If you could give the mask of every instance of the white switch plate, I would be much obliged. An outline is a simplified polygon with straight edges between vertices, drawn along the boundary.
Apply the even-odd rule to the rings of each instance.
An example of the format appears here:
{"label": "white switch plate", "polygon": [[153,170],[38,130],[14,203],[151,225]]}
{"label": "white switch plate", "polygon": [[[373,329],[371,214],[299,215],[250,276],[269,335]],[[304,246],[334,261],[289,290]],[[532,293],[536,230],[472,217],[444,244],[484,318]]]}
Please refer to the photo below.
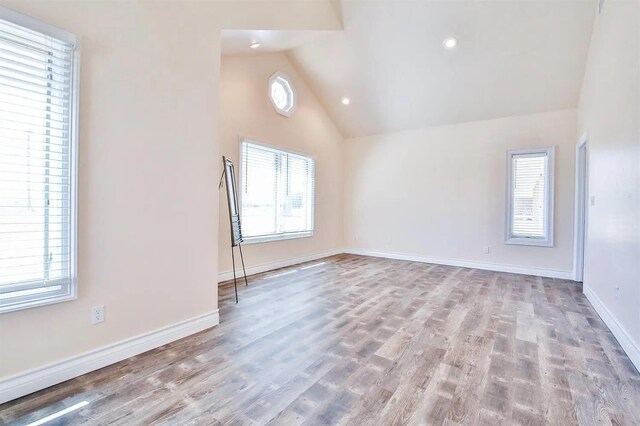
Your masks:
{"label": "white switch plate", "polygon": [[96,324],[101,323],[103,322],[105,318],[104,311],[104,305],[99,305],[91,308],[91,324],[95,325]]}
{"label": "white switch plate", "polygon": [[485,254],[489,254],[490,252],[490,248],[489,246],[485,246],[483,247],[483,251]]}
{"label": "white switch plate", "polygon": [[595,196],[591,196],[590,199],[590,204],[591,206],[595,206],[595,202],[596,202]]}

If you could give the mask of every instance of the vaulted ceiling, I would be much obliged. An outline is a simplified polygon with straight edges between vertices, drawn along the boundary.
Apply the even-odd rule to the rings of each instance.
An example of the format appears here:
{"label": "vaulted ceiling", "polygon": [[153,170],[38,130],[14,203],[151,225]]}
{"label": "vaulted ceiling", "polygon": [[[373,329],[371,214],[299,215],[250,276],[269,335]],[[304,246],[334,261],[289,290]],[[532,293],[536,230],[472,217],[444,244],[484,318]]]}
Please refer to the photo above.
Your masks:
{"label": "vaulted ceiling", "polygon": [[[596,5],[593,0],[559,1],[553,0],[513,1],[372,1],[344,0],[336,3],[345,30],[318,34],[279,34],[273,38],[280,44],[274,50],[286,50],[328,112],[346,137],[351,137],[575,107],[578,100]],[[458,39],[457,48],[449,50],[443,48],[443,42],[448,36]],[[227,47],[241,36],[226,36]],[[343,96],[352,100],[347,107],[340,102]]]}

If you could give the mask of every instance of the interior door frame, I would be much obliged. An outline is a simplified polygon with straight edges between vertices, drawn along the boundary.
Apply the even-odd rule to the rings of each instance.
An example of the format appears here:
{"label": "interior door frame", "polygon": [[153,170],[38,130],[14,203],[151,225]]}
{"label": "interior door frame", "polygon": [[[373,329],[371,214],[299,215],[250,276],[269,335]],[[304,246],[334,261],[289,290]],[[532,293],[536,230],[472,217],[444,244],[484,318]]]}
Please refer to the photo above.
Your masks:
{"label": "interior door frame", "polygon": [[587,205],[588,195],[588,136],[585,132],[580,138],[576,144],[575,167],[575,195],[574,218],[574,252],[573,273],[575,281],[582,282],[584,277],[584,271],[585,245],[587,237],[588,209]]}

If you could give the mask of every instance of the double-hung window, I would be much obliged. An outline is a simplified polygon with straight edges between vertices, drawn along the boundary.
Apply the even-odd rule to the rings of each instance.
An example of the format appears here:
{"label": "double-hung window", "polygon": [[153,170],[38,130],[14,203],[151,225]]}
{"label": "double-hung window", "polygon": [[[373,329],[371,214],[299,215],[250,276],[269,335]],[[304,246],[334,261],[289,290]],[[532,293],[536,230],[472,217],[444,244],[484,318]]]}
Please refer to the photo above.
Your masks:
{"label": "double-hung window", "polygon": [[312,236],[314,227],[314,160],[310,157],[260,144],[244,139],[241,143],[240,180],[241,219],[243,238],[246,242],[258,242]]}
{"label": "double-hung window", "polygon": [[554,163],[554,147],[524,150],[513,150],[508,152],[507,174],[508,178],[507,193],[507,215],[506,244],[515,244],[545,246],[549,247],[553,246]]}
{"label": "double-hung window", "polygon": [[76,156],[78,47],[76,36],[0,7],[0,313],[76,298]]}

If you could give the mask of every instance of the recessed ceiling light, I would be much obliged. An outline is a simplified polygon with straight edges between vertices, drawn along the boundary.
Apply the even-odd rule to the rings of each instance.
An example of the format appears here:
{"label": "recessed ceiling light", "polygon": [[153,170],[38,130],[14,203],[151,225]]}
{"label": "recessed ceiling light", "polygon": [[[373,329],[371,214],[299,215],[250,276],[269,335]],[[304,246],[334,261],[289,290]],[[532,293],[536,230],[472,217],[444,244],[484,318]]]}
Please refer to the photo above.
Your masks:
{"label": "recessed ceiling light", "polygon": [[250,48],[255,49],[261,46],[261,43],[260,43],[256,41],[255,41],[250,44]]}
{"label": "recessed ceiling light", "polygon": [[456,47],[458,43],[458,41],[456,38],[450,37],[448,38],[446,38],[443,42],[443,47],[446,49],[452,49]]}
{"label": "recessed ceiling light", "polygon": [[349,105],[350,103],[350,99],[346,97],[343,97],[341,101],[343,105]]}

